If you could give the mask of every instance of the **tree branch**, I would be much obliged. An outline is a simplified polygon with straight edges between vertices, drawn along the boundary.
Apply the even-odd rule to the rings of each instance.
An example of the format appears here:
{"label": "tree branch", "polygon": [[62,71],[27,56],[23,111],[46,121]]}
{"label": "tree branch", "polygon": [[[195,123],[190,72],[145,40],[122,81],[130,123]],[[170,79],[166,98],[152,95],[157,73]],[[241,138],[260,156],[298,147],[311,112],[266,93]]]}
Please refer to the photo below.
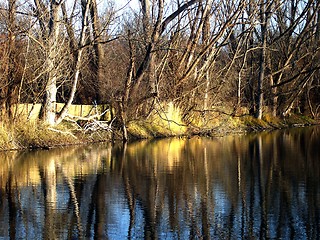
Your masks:
{"label": "tree branch", "polygon": [[162,22],[161,26],[161,30],[160,34],[162,34],[165,30],[168,24],[173,20],[182,12],[189,7],[198,2],[200,2],[203,0],[192,0],[188,2],[181,6],[174,12],[170,15]]}

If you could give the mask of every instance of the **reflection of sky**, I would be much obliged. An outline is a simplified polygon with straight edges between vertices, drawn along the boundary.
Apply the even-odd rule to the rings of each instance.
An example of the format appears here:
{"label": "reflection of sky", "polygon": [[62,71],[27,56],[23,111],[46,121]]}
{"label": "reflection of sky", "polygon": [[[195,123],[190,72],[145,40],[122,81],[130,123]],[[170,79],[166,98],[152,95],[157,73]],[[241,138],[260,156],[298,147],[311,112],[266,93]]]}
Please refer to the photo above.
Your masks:
{"label": "reflection of sky", "polygon": [[215,184],[213,188],[214,204],[215,211],[217,214],[217,218],[220,219],[221,217],[226,215],[229,214],[230,210],[230,204],[227,197],[225,192],[222,186]]}
{"label": "reflection of sky", "polygon": [[109,216],[110,222],[107,227],[108,231],[107,231],[109,240],[110,239],[115,239],[115,235],[118,239],[124,239],[127,237],[129,228],[130,218],[129,210],[125,204],[117,201],[110,204],[109,208],[112,212],[108,214]]}
{"label": "reflection of sky", "polygon": [[143,239],[144,235],[144,229],[145,221],[144,216],[141,205],[138,203],[135,204],[135,209],[134,224],[130,230],[130,211],[128,207],[127,200],[124,193],[123,193],[122,189],[116,188],[112,192],[112,194],[107,194],[107,219],[107,223],[105,226],[108,239],[126,239],[130,235],[134,239]]}

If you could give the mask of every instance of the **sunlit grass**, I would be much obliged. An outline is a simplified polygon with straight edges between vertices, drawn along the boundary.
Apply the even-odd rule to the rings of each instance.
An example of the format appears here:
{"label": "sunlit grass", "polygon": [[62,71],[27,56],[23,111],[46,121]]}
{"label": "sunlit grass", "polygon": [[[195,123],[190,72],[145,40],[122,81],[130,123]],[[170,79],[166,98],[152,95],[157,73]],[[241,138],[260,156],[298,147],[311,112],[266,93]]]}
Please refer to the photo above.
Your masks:
{"label": "sunlit grass", "polygon": [[151,115],[148,119],[130,122],[128,126],[129,133],[135,138],[145,138],[188,135],[196,135],[219,136],[231,133],[241,133],[249,131],[258,131],[276,129],[299,125],[315,124],[316,122],[308,117],[300,115],[295,115],[293,114],[286,118],[274,117],[271,112],[265,111],[263,115],[262,119],[258,119],[248,114],[248,110],[244,109],[241,109],[241,113],[247,113],[233,116],[233,110],[231,107],[217,108],[210,111],[203,112],[199,111],[194,111],[189,113],[183,118],[180,109],[171,103],[168,104],[163,106],[161,111],[157,111]]}
{"label": "sunlit grass", "polygon": [[[162,137],[191,135],[220,136],[232,133],[234,134],[250,131],[258,131],[295,126],[301,126],[313,124],[317,124],[317,122],[309,117],[298,114],[293,114],[285,118],[275,117],[269,112],[265,111],[261,120],[247,114],[235,116],[232,114],[232,108],[220,108],[205,112],[197,111],[193,111],[186,114],[182,112],[180,108],[171,103],[166,103],[151,113],[148,118],[131,121],[127,124],[130,139],[136,139]],[[36,148],[49,148],[64,145],[89,143],[90,142],[109,141],[111,138],[111,133],[106,131],[99,131],[85,132],[77,127],[72,122],[64,122],[55,127],[51,127],[38,120],[28,121],[22,120],[18,120],[13,123],[0,125],[0,150]],[[119,132],[115,129],[116,136],[120,136]],[[244,109],[241,109],[242,112],[248,112]]]}
{"label": "sunlit grass", "polygon": [[179,108],[174,106],[171,102],[167,104],[163,104],[165,105],[160,107],[162,108],[157,109],[150,115],[148,119],[136,121],[131,121],[128,125],[128,129],[130,133],[133,137],[140,138],[160,137],[173,136],[177,136],[186,134],[187,130],[187,126],[183,121],[181,116],[181,112]]}

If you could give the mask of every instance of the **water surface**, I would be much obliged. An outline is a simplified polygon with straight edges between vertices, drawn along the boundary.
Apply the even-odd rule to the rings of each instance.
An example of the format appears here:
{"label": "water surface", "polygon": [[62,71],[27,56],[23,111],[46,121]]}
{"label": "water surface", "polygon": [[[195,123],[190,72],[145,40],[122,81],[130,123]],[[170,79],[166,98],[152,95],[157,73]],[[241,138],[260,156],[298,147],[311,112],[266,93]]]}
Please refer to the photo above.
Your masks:
{"label": "water surface", "polygon": [[103,144],[40,151],[0,153],[0,239],[191,239],[320,239],[320,185],[319,181],[320,169],[320,128],[311,127],[240,136],[231,136],[216,138],[167,139],[137,142],[122,146],[112,146]]}

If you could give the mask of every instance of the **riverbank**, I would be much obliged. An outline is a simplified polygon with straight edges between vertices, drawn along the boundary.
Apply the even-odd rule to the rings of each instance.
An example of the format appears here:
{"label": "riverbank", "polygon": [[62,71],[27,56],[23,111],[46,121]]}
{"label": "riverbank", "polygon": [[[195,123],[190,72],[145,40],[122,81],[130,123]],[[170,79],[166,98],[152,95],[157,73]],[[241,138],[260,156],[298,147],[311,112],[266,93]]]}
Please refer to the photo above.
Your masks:
{"label": "riverbank", "polygon": [[[132,121],[128,123],[128,132],[131,140],[138,139],[154,138],[178,136],[190,136],[194,135],[209,136],[221,136],[229,134],[242,134],[248,132],[287,128],[290,127],[299,127],[319,124],[319,121],[310,118],[302,115],[292,115],[289,117],[281,119],[267,115],[261,120],[255,118],[251,116],[244,116],[238,117],[223,115],[218,118],[212,119],[204,119],[202,116],[201,121],[195,118],[187,124],[171,120],[169,121],[162,118],[136,121]],[[0,126],[0,150],[16,150],[42,148],[47,149],[61,146],[85,144],[104,141],[121,140],[121,134],[118,130],[114,129],[113,134],[109,131],[102,130],[94,131],[81,131],[73,125],[69,123],[63,123],[55,127],[50,127],[40,122],[32,121],[30,122],[20,122],[7,126],[4,125]]]}
{"label": "riverbank", "polygon": [[30,121],[26,122],[17,122],[13,125],[0,125],[0,151],[11,150],[36,149],[39,148],[48,149],[61,146],[74,145],[86,144],[95,142],[110,141],[111,139],[111,133],[108,131],[87,131],[81,130],[73,125],[69,123],[63,123],[58,125],[54,127],[50,127],[46,125],[39,121]]}
{"label": "riverbank", "polygon": [[205,119],[202,115],[200,119],[196,117],[187,125],[185,125],[175,121],[167,122],[164,124],[159,121],[158,122],[154,119],[149,120],[131,122],[128,126],[128,128],[131,138],[139,139],[144,138],[163,137],[167,137],[181,135],[185,135],[189,136],[194,135],[208,136],[212,137],[223,136],[229,134],[242,134],[248,132],[255,132],[295,127],[300,127],[320,124],[319,121],[300,114],[293,114],[287,117],[283,118],[274,117],[267,114],[261,120],[249,115],[238,116],[224,115],[223,114],[215,118],[206,117]]}

